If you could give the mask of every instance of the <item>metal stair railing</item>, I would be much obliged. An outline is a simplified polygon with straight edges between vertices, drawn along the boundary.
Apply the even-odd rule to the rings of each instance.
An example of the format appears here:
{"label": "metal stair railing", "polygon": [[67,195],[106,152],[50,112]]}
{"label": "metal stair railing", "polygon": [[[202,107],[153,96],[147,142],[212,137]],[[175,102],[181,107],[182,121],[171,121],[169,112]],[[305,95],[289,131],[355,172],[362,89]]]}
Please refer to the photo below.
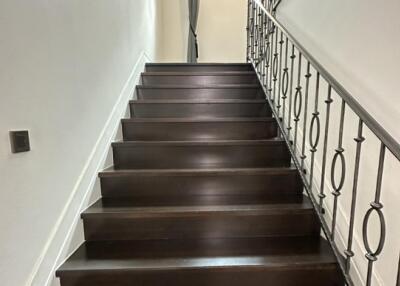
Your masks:
{"label": "metal stair railing", "polygon": [[[384,251],[389,252],[394,250],[385,248],[389,230],[395,226],[387,227],[382,195],[386,188],[396,188],[388,178],[393,168],[400,167],[400,145],[357,101],[294,37],[275,17],[276,8],[282,1],[264,0],[248,0],[247,61],[253,64],[279,125],[280,134],[286,141],[292,155],[293,163],[299,170],[306,191],[312,202],[322,226],[323,232],[332,247],[347,285],[354,285],[354,279],[361,276],[363,285],[373,285],[374,267]],[[375,170],[375,180],[372,194],[367,194],[365,189],[359,189],[361,177],[369,179],[371,170]],[[396,275],[393,279],[393,285],[399,286],[400,266],[398,252],[394,261],[390,261],[384,264],[395,269]],[[355,249],[355,236],[361,236],[365,253],[357,256]],[[361,197],[364,201],[368,195],[372,202],[361,207],[365,209],[362,216],[357,216]],[[371,242],[371,218],[373,214],[377,217],[375,227],[379,230],[374,232],[374,247]],[[372,163],[368,164],[363,163],[370,154],[363,150],[371,150],[374,155],[367,158]],[[347,216],[338,223],[340,210]],[[366,270],[361,270],[361,260],[365,260]],[[397,237],[397,247],[400,248],[400,239]],[[327,189],[331,189],[331,196],[328,195]],[[363,170],[364,166],[370,173]]]}

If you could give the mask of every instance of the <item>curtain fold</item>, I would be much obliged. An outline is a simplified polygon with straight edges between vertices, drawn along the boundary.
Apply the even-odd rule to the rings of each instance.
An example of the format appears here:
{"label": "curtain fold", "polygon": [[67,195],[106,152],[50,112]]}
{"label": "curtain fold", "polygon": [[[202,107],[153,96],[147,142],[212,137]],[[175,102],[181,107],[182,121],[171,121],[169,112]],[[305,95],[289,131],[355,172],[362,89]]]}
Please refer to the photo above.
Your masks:
{"label": "curtain fold", "polygon": [[188,49],[187,62],[190,63],[195,63],[197,62],[198,54],[198,50],[197,35],[196,33],[198,17],[199,9],[199,1],[201,0],[188,0],[189,2],[189,22],[190,24],[188,42]]}

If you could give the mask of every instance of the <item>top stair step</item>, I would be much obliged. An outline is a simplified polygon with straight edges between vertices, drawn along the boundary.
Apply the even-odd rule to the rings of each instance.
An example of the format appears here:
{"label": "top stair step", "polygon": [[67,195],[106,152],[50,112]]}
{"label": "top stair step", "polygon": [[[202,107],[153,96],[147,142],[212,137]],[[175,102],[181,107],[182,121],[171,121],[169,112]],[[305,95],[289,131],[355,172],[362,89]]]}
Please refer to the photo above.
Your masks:
{"label": "top stair step", "polygon": [[228,64],[220,63],[203,63],[199,64],[181,63],[147,63],[146,66],[146,72],[173,72],[177,71],[184,72],[199,71],[197,72],[203,71],[207,71],[211,72],[216,71],[253,71],[253,68],[251,64],[243,63],[232,63]]}
{"label": "top stair step", "polygon": [[237,71],[233,72],[146,72],[141,74],[142,84],[145,85],[195,85],[199,86],[216,85],[222,85],[233,84],[237,85],[246,84],[255,84],[259,83],[257,75],[254,71]]}

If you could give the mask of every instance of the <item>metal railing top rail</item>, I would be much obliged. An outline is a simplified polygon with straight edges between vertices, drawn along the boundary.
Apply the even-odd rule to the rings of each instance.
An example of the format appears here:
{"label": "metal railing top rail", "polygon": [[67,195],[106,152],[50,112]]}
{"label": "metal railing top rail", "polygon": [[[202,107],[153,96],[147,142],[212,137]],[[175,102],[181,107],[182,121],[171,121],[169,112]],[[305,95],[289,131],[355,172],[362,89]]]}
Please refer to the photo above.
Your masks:
{"label": "metal railing top rail", "polygon": [[285,35],[296,47],[302,54],[312,65],[316,71],[320,73],[321,77],[323,77],[346,103],[350,106],[357,115],[397,159],[400,160],[400,144],[377,122],[358,102],[325,68],[302,46],[296,39],[263,5],[260,0],[253,0],[268,17]]}

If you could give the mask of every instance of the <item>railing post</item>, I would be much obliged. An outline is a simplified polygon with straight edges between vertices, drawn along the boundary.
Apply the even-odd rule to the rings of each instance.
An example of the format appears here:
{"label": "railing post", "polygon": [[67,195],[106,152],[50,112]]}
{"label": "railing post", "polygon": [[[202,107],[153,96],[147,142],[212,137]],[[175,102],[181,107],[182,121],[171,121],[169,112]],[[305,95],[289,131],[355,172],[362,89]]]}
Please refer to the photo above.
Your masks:
{"label": "railing post", "polygon": [[350,215],[349,231],[348,236],[347,248],[345,252],[346,258],[346,274],[349,274],[351,263],[351,258],[355,255],[352,249],[354,229],[355,215],[356,203],[357,195],[358,181],[361,155],[361,151],[362,143],[366,140],[363,136],[363,120],[359,119],[358,131],[357,136],[354,140],[357,142],[356,152],[353,183],[352,196]]}

